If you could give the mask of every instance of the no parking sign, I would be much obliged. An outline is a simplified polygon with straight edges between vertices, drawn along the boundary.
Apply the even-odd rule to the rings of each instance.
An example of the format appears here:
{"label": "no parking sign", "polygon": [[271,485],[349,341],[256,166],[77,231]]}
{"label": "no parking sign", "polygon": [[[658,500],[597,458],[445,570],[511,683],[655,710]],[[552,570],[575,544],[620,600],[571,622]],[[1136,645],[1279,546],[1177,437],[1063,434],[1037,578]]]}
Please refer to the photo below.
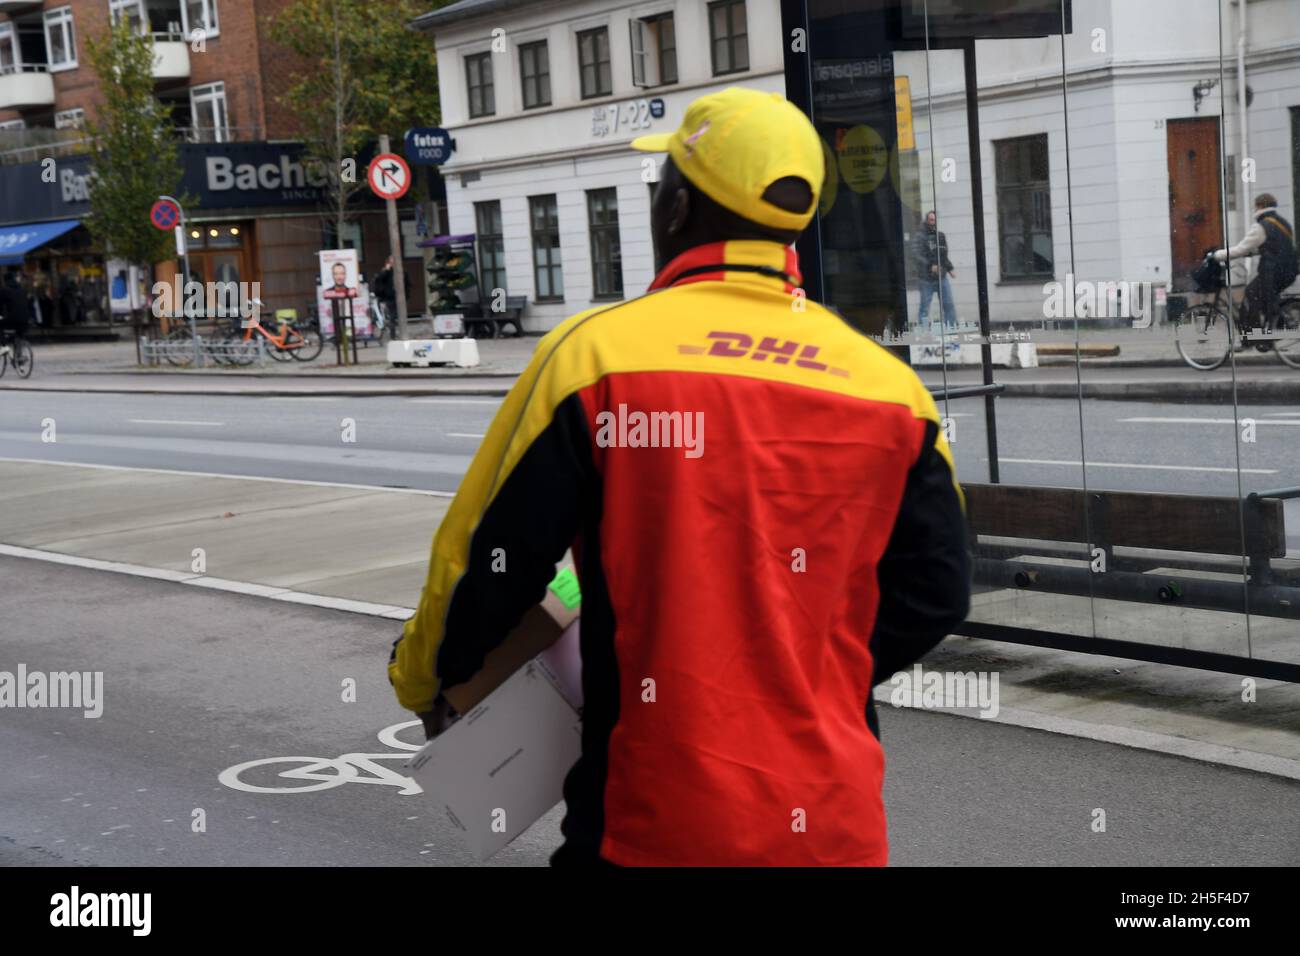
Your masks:
{"label": "no parking sign", "polygon": [[157,228],[164,231],[172,229],[180,224],[180,208],[172,199],[159,199],[152,206],[150,212],[150,222]]}

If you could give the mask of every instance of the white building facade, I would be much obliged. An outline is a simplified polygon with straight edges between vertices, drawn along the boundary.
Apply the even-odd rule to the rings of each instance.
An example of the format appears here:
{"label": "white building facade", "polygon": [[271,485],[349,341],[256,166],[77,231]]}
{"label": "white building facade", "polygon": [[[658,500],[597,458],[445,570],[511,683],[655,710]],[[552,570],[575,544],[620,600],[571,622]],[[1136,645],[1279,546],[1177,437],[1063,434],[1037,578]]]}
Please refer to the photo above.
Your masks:
{"label": "white building facade", "polygon": [[[1176,292],[1186,288],[1189,259],[1221,243],[1223,215],[1232,243],[1246,232],[1254,196],[1264,191],[1278,197],[1281,215],[1294,221],[1300,170],[1300,0],[1072,0],[1072,34],[1034,39],[977,41],[979,124],[991,320],[996,324],[1041,320],[1045,281],[1065,282],[1067,274],[1094,282],[1144,282]],[[917,149],[918,213],[935,208],[957,272],[952,296],[962,319],[978,315],[962,53],[940,50],[896,54],[895,73],[909,78]],[[1007,157],[1017,153],[1035,172],[1016,171]],[[916,315],[917,290],[909,288],[909,312]],[[1035,194],[1018,209],[1017,189]],[[1249,103],[1242,128],[1243,75]]]}
{"label": "white building facade", "polygon": [[655,274],[648,211],[658,161],[628,148],[637,135],[675,130],[688,104],[699,96],[735,85],[784,92],[779,0],[562,0],[525,4],[515,0],[463,0],[416,20],[416,27],[433,32],[438,55],[443,125],[455,139],[455,151],[443,167],[450,234],[474,234],[482,295],[503,287],[509,296],[526,295],[525,331],[544,332],[576,312],[643,293]]}

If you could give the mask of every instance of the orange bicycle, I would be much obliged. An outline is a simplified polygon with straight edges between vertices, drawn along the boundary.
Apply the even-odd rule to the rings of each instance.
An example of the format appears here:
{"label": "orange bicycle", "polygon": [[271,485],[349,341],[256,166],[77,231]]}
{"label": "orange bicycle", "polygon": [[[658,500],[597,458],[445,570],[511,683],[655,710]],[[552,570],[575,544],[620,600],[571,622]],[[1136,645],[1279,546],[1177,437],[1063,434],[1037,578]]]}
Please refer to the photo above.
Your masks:
{"label": "orange bicycle", "polygon": [[313,360],[320,355],[324,343],[319,333],[311,329],[300,330],[294,327],[292,317],[288,314],[276,313],[277,332],[273,334],[262,325],[259,316],[254,316],[248,326],[235,332],[224,340],[225,351],[230,361],[237,365],[250,365],[257,356],[257,344],[253,338],[255,332],[262,336],[270,356],[277,361],[283,362],[292,359],[305,362]]}

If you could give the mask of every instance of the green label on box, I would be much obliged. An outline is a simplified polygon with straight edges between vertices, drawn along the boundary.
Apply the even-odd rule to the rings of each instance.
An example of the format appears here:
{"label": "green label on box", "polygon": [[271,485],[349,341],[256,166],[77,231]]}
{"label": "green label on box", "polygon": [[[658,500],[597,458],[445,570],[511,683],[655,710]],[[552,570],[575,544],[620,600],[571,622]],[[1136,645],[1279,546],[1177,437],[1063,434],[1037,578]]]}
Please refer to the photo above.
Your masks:
{"label": "green label on box", "polygon": [[581,602],[581,595],[579,582],[572,568],[565,568],[559,572],[549,585],[549,589],[557,596],[567,609],[571,610],[579,606]]}

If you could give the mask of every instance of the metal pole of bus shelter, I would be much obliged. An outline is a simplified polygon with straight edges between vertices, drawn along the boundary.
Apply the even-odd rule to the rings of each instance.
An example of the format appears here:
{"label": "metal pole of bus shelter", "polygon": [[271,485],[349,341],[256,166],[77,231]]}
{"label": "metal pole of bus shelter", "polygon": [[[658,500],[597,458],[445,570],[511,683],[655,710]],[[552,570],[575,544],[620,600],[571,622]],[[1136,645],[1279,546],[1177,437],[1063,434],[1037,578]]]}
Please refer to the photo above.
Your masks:
{"label": "metal pole of bus shelter", "polygon": [[[972,186],[972,213],[974,224],[974,245],[980,332],[982,338],[981,351],[982,380],[985,386],[994,384],[991,358],[989,301],[984,223],[985,219],[982,189],[982,167],[979,129],[978,88],[975,40],[970,38],[963,46],[964,74],[970,171]],[[987,451],[990,483],[1000,483],[996,420],[996,393],[989,392],[984,394]]]}

